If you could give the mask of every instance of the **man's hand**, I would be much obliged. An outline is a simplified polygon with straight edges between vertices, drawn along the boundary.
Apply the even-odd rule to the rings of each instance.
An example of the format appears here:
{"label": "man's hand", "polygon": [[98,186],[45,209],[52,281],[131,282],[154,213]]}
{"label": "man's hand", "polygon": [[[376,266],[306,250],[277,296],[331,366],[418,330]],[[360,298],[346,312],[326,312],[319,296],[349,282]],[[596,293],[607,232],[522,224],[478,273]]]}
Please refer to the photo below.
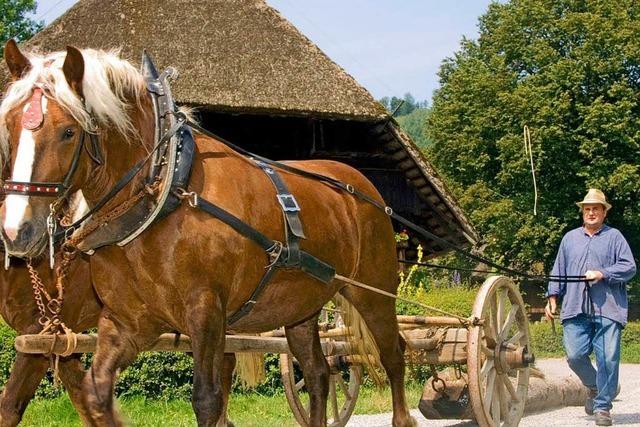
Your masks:
{"label": "man's hand", "polygon": [[548,301],[546,306],[545,309],[545,317],[549,320],[553,320],[554,318],[554,314],[556,313],[557,305],[557,297],[556,295],[552,295],[548,297]]}
{"label": "man's hand", "polygon": [[595,270],[590,270],[585,272],[585,279],[588,281],[592,284],[596,283],[596,282],[601,280],[604,279],[604,275],[601,271]]}

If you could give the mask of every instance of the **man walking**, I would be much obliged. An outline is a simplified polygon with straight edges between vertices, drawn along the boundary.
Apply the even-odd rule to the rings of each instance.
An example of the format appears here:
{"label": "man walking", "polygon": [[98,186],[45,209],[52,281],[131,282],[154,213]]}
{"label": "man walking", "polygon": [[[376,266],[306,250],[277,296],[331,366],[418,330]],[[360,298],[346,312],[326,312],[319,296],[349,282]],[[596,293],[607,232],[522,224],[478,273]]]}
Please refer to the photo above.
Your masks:
{"label": "man walking", "polygon": [[[625,284],[636,274],[636,267],[632,253],[625,239],[618,230],[603,224],[610,206],[601,190],[590,189],[584,199],[576,204],[582,209],[583,226],[568,232],[562,239],[551,276],[585,276],[585,282],[571,283],[561,280],[549,281],[547,294],[548,300],[544,315],[552,320],[557,306],[557,299],[562,298],[561,320],[564,331],[563,340],[569,366],[589,390],[589,397],[584,406],[588,415],[595,414],[596,426],[612,426],[610,411],[618,384],[621,332],[627,321],[628,302]],[[593,366],[589,358],[593,350],[595,354],[597,370]]]}

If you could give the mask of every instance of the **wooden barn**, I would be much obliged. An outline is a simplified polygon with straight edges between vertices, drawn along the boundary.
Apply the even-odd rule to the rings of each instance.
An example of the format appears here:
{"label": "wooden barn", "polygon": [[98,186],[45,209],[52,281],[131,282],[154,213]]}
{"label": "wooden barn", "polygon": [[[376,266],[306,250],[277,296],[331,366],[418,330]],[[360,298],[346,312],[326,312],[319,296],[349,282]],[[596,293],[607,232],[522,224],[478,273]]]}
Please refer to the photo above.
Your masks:
{"label": "wooden barn", "polygon": [[[398,213],[457,245],[475,244],[478,236],[434,169],[384,108],[360,85],[264,0],[112,0],[80,0],[75,6],[25,44],[43,51],[62,50],[68,45],[97,48],[120,48],[124,57],[138,64],[143,48],[149,51],[160,68],[175,66],[180,76],[172,88],[179,103],[196,108],[203,126],[223,137],[254,152],[275,159],[335,159],[355,166],[374,182],[387,202]],[[432,242],[421,242],[431,256],[448,250]],[[7,80],[4,69],[1,80]]]}

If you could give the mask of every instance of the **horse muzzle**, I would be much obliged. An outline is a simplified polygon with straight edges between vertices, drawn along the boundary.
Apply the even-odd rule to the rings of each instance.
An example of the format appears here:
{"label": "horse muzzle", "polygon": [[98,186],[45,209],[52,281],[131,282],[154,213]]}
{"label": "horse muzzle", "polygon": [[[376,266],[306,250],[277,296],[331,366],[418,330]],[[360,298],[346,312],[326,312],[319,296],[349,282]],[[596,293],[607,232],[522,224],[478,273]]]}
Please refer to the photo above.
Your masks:
{"label": "horse muzzle", "polygon": [[31,258],[36,257],[43,253],[47,243],[46,227],[40,226],[34,222],[25,222],[17,228],[11,227],[2,227],[2,237],[7,253],[11,256],[23,258]]}

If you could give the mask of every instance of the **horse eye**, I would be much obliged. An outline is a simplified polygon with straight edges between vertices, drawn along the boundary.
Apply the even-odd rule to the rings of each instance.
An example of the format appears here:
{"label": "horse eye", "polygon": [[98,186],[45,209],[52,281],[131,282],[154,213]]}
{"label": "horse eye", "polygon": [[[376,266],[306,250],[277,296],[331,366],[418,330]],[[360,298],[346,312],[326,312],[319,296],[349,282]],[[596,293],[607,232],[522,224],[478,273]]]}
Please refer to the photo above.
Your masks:
{"label": "horse eye", "polygon": [[75,133],[74,129],[70,128],[66,128],[64,132],[64,138],[67,139],[71,139],[75,134]]}

